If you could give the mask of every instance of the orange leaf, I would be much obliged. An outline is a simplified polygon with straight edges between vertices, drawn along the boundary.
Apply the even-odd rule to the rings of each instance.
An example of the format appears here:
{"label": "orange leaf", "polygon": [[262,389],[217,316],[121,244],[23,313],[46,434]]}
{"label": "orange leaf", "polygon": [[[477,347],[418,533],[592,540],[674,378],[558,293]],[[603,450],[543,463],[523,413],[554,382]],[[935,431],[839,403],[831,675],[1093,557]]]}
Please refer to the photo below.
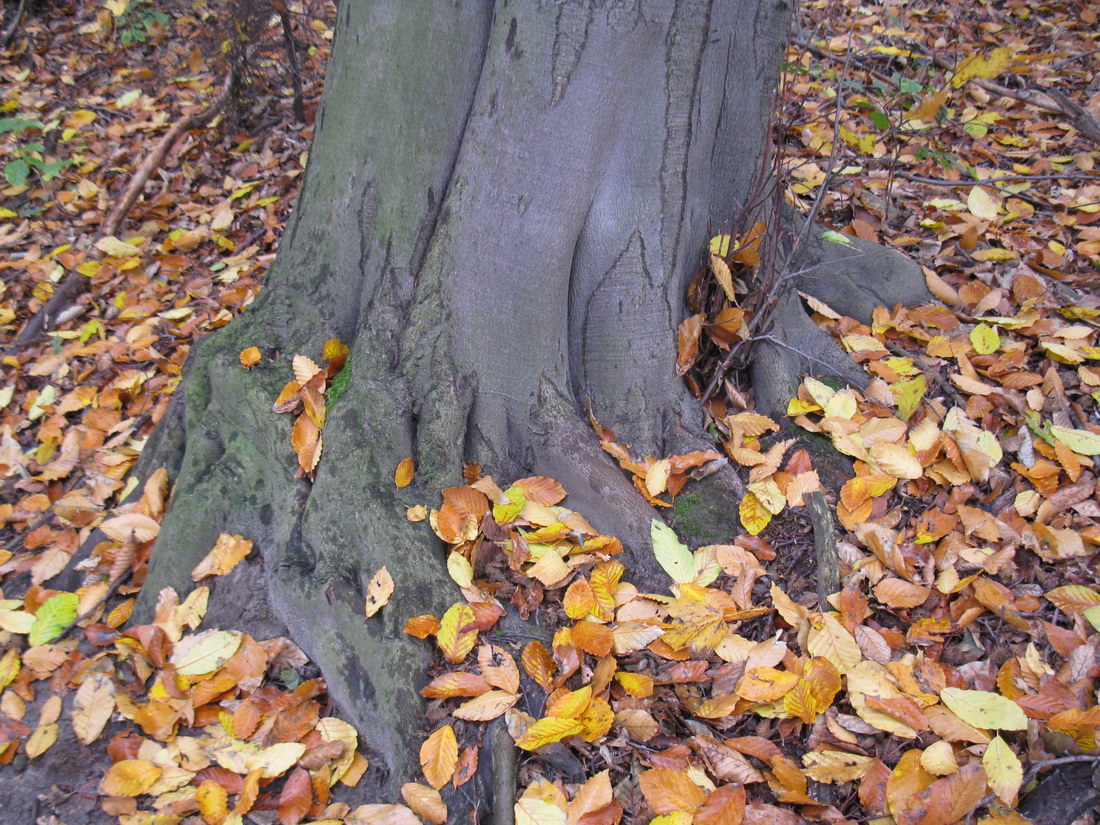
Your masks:
{"label": "orange leaf", "polygon": [[692,813],[706,800],[706,794],[689,776],[686,771],[667,768],[659,768],[642,772],[639,776],[639,782],[643,795],[650,806],[657,814],[665,814],[677,811]]}
{"label": "orange leaf", "polygon": [[531,501],[546,506],[553,506],[561,502],[566,497],[566,492],[560,483],[553,479],[541,476],[536,476],[516,480],[512,486],[520,488],[523,492],[527,501]]}
{"label": "orange leaf", "polygon": [[278,812],[280,820],[284,825],[295,825],[305,818],[312,804],[313,798],[309,772],[299,766],[288,777],[279,796]]}
{"label": "orange leaf", "polygon": [[442,699],[458,697],[475,697],[486,693],[490,688],[488,682],[480,675],[467,672],[453,672],[443,674],[437,677],[427,686],[421,690],[421,694],[427,698]]}
{"label": "orange leaf", "polygon": [[676,371],[681,377],[690,371],[699,353],[699,343],[703,323],[706,318],[705,313],[698,313],[687,318],[678,325],[678,343]]}
{"label": "orange leaf", "polygon": [[603,657],[610,653],[613,643],[613,633],[608,626],[589,621],[580,621],[570,629],[574,646],[596,657]]}
{"label": "orange leaf", "polygon": [[141,759],[125,759],[113,764],[101,782],[100,787],[104,794],[111,796],[124,796],[135,797],[144,793],[155,783],[162,773],[162,769],[150,761]]}
{"label": "orange leaf", "polygon": [[302,414],[298,416],[292,429],[291,438],[291,444],[298,458],[300,467],[304,473],[311,474],[317,466],[322,450],[322,441],[320,429],[310,416]]}
{"label": "orange leaf", "polygon": [[511,693],[501,690],[491,690],[461,705],[453,711],[453,715],[457,718],[470,721],[488,721],[499,717],[515,704],[519,697],[518,693]]}
{"label": "orange leaf", "polygon": [[610,804],[612,800],[612,788],[608,770],[604,770],[587,780],[577,791],[567,810],[569,825],[575,825],[586,815],[594,812]]}
{"label": "orange leaf", "polygon": [[433,825],[443,825],[447,818],[448,809],[438,790],[416,783],[406,783],[401,788],[402,796],[413,812]]}
{"label": "orange leaf", "polygon": [[782,671],[769,667],[756,667],[747,671],[737,685],[736,692],[745,699],[756,702],[767,703],[780,699],[798,683],[799,678],[796,674],[786,671]]}
{"label": "orange leaf", "polygon": [[397,488],[403,488],[408,486],[413,480],[415,473],[415,469],[413,459],[408,457],[401,460],[398,464],[395,471],[395,484]]}
{"label": "orange leaf", "polygon": [[261,359],[261,353],[258,347],[253,346],[245,349],[240,352],[240,363],[246,370],[259,363]]}
{"label": "orange leaf", "polygon": [[715,789],[701,806],[696,810],[692,821],[693,825],[739,825],[743,817],[746,799],[744,787],[727,784]]}
{"label": "orange leaf", "polygon": [[518,667],[510,654],[498,646],[483,644],[479,649],[478,658],[480,671],[483,677],[488,684],[510,693],[519,693],[520,677]]}
{"label": "orange leaf", "polygon": [[556,670],[556,666],[549,652],[541,642],[531,641],[525,646],[521,658],[524,669],[530,677],[547,691],[553,689],[553,678]]}
{"label": "orange leaf", "polygon": [[458,756],[457,740],[453,728],[449,725],[445,725],[432,733],[421,746],[419,754],[419,761],[425,776],[431,786],[437,790],[450,781],[456,767]]}
{"label": "orange leaf", "polygon": [[431,635],[435,635],[438,631],[440,627],[440,622],[438,618],[432,615],[426,614],[410,618],[406,623],[403,632],[416,638],[424,639]]}
{"label": "orange leaf", "polygon": [[588,614],[595,604],[595,598],[592,588],[587,579],[581,577],[572,582],[563,597],[563,605],[567,616],[572,619],[579,619]]}

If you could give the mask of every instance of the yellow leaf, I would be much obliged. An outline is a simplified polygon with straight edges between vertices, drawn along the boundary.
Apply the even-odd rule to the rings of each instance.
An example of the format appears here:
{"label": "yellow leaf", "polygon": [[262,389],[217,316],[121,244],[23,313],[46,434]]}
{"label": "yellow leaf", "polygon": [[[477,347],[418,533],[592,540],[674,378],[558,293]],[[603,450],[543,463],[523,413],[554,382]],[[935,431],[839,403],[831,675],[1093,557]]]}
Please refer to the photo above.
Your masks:
{"label": "yellow leaf", "polygon": [[315,728],[325,742],[341,741],[344,745],[344,752],[340,757],[330,764],[330,771],[329,784],[331,785],[342,779],[356,761],[358,741],[358,733],[352,725],[336,717],[326,717],[319,720]]}
{"label": "yellow leaf", "polygon": [[958,764],[952,747],[949,742],[942,740],[934,743],[924,750],[920,757],[921,767],[927,772],[937,776],[946,776],[957,772]]}
{"label": "yellow leaf", "polygon": [[535,797],[525,797],[518,800],[514,805],[515,825],[567,825],[567,813],[549,801]]}
{"label": "yellow leaf", "polygon": [[992,220],[996,218],[999,211],[999,207],[997,203],[988,193],[984,188],[976,186],[971,189],[967,199],[968,210],[975,216],[984,220]]}
{"label": "yellow leaf", "polygon": [[891,387],[897,405],[898,415],[907,422],[919,405],[926,392],[926,379],[922,374],[914,378],[894,383]]}
{"label": "yellow leaf", "polygon": [[983,355],[995,353],[1000,346],[1000,338],[996,328],[984,323],[980,323],[970,332],[970,341],[976,352]]}
{"label": "yellow leaf", "polygon": [[595,605],[595,597],[591,586],[587,579],[582,577],[575,580],[566,591],[563,601],[563,606],[568,617],[572,619],[580,619],[587,615]]}
{"label": "yellow leaf", "polygon": [[651,496],[656,496],[666,491],[672,463],[667,459],[661,459],[653,463],[646,471],[644,480],[646,488]]}
{"label": "yellow leaf", "polygon": [[239,649],[241,642],[241,634],[233,631],[211,630],[188,637],[176,644],[170,660],[175,667],[178,674],[185,676],[196,676],[212,673],[224,665]]}
{"label": "yellow leaf", "polygon": [[561,695],[546,707],[546,714],[550,716],[569,719],[574,719],[580,716],[587,707],[592,697],[592,688],[589,684],[579,689]]}
{"label": "yellow leaf", "polygon": [[772,514],[752,492],[747,492],[740,502],[739,509],[740,521],[750,535],[756,535],[766,528],[772,518]]}
{"label": "yellow leaf", "polygon": [[107,236],[100,239],[95,243],[95,247],[102,252],[110,257],[121,258],[126,258],[140,254],[140,248],[132,244],[124,242],[113,236]]}
{"label": "yellow leaf", "polygon": [[710,239],[709,248],[710,254],[722,257],[726,257],[729,253],[730,244],[731,240],[731,236],[727,234],[715,235]]}
{"label": "yellow leaf", "polygon": [[155,783],[162,773],[162,769],[150,761],[141,759],[127,759],[114,763],[99,785],[104,794],[111,796],[124,796],[135,797],[144,793]]}
{"label": "yellow leaf", "polygon": [[871,445],[870,456],[884,472],[896,478],[907,479],[919,479],[923,474],[923,469],[915,456],[906,448],[900,445],[886,442],[882,442]]}
{"label": "yellow leaf", "polygon": [[532,751],[551,743],[559,741],[566,737],[581,733],[583,726],[579,721],[573,719],[554,717],[546,717],[537,721],[523,734],[516,741],[516,745],[524,750]]}
{"label": "yellow leaf", "polygon": [[321,369],[316,363],[306,356],[300,355],[294,355],[292,361],[292,367],[296,381],[303,386],[307,384]]}
{"label": "yellow leaf", "polygon": [[692,582],[696,574],[694,556],[679,539],[670,527],[655,517],[651,522],[651,539],[655,558],[668,575],[676,582],[681,584]]}
{"label": "yellow leaf", "polygon": [[102,673],[92,673],[83,682],[77,692],[74,701],[71,720],[74,731],[82,743],[89,744],[97,739],[114,712],[116,705],[114,683]]}
{"label": "yellow leaf", "polygon": [[756,413],[747,412],[725,417],[725,422],[730,429],[736,428],[740,430],[745,437],[756,438],[770,431],[779,432],[779,426],[772,418]]}
{"label": "yellow leaf", "polygon": [[396,487],[401,488],[407,487],[413,480],[415,473],[415,469],[413,459],[408,457],[401,460],[398,464],[395,471],[395,483]]}
{"label": "yellow leaf", "polygon": [[965,722],[979,729],[1022,730],[1027,729],[1027,719],[1022,709],[1014,702],[998,694],[979,690],[968,690],[948,687],[941,690],[940,697],[944,705]]}
{"label": "yellow leaf", "polygon": [[1022,766],[1018,757],[1000,736],[995,736],[988,746],[982,760],[982,765],[985,771],[989,787],[999,799],[1009,806],[1013,806],[1023,778]]}
{"label": "yellow leaf", "polygon": [[46,752],[56,741],[58,734],[58,726],[55,722],[43,723],[41,721],[23,746],[28,758],[33,759]]}
{"label": "yellow leaf", "polygon": [[752,668],[745,673],[737,684],[736,691],[741,697],[750,701],[764,703],[774,702],[778,700],[795,687],[799,680],[798,674],[765,666]]}
{"label": "yellow leaf", "polygon": [[195,800],[198,805],[200,814],[207,823],[223,823],[228,814],[228,792],[219,784],[211,780],[205,780],[199,784],[195,794]]}
{"label": "yellow leaf", "polygon": [[473,582],[473,568],[468,559],[460,553],[452,551],[448,554],[447,564],[448,572],[452,579],[461,588],[466,588],[472,586]]}
{"label": "yellow leaf", "polygon": [[803,763],[806,767],[805,774],[817,782],[829,783],[850,782],[860,780],[876,762],[873,757],[859,755],[837,750],[826,749],[807,753],[803,757]]}
{"label": "yellow leaf", "polygon": [[458,745],[454,730],[450,725],[445,725],[432,733],[422,745],[419,754],[419,761],[425,776],[431,786],[437,790],[450,781],[456,767],[458,756]]}
{"label": "yellow leaf", "polygon": [[731,270],[725,260],[721,257],[712,253],[710,256],[710,268],[716,279],[721,286],[726,297],[731,303],[736,303],[736,297]]}
{"label": "yellow leaf", "polygon": [[975,53],[962,61],[957,67],[951,81],[951,85],[957,89],[973,78],[991,78],[997,76],[1007,69],[1012,62],[1013,58],[1012,49],[1005,47],[995,49],[986,55]]}
{"label": "yellow leaf", "polygon": [[618,681],[626,693],[637,698],[646,698],[652,695],[654,688],[654,684],[652,678],[645,674],[619,671],[615,676],[616,681]]}
{"label": "yellow leaf", "polygon": [[461,662],[472,649],[478,639],[474,612],[468,604],[456,603],[449,608],[440,621],[440,625],[437,635],[437,642],[446,660],[452,663]]}
{"label": "yellow leaf", "polygon": [[365,608],[365,616],[369,618],[376,614],[389,600],[394,591],[394,582],[386,566],[377,571],[368,584]]}
{"label": "yellow leaf", "polygon": [[811,655],[828,659],[842,675],[860,662],[862,658],[861,650],[853,637],[834,615],[827,614],[816,614],[810,617],[811,628],[807,639],[806,648]]}
{"label": "yellow leaf", "polygon": [[239,356],[241,365],[247,370],[260,362],[262,356],[258,347],[252,346],[241,351]]}
{"label": "yellow leaf", "polygon": [[242,536],[222,533],[218,538],[214,546],[204,559],[196,566],[191,575],[193,581],[197,582],[206,576],[221,576],[231,572],[240,561],[247,557],[253,546],[252,540],[245,540]]}

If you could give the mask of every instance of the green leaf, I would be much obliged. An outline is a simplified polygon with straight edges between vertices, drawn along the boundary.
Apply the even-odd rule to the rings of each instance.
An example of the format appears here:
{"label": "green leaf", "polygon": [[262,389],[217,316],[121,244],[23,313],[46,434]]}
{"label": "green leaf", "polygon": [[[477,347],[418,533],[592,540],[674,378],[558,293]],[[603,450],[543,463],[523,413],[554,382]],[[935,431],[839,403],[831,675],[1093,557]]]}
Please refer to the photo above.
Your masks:
{"label": "green leaf", "polygon": [[185,639],[176,645],[170,661],[176,668],[178,674],[185,676],[194,676],[212,673],[222,667],[239,649],[241,642],[241,634],[233,631],[217,630],[210,630]]}
{"label": "green leaf", "polygon": [[696,578],[695,558],[686,546],[679,539],[670,527],[658,519],[652,519],[651,524],[651,537],[655,559],[676,583],[690,583]]}
{"label": "green leaf", "polygon": [[28,637],[28,641],[31,646],[45,644],[55,639],[71,624],[76,620],[79,600],[77,594],[65,592],[52,597],[41,605],[35,615],[36,619]]}
{"label": "green leaf", "polygon": [[1022,730],[1027,729],[1027,719],[1022,709],[1014,701],[995,693],[977,690],[968,690],[948,687],[941,690],[940,697],[943,704],[965,722],[981,729]]}
{"label": "green leaf", "polygon": [[1100,631],[1100,605],[1095,605],[1083,611],[1084,616],[1096,630]]}
{"label": "green leaf", "polygon": [[851,239],[848,237],[838,232],[831,230],[827,230],[822,233],[822,238],[827,241],[848,247],[852,247]]}
{"label": "green leaf", "polygon": [[917,408],[926,393],[926,380],[923,374],[904,381],[899,381],[892,385],[891,389],[895,396],[899,416],[907,422]]}
{"label": "green leaf", "polygon": [[889,131],[891,125],[889,118],[879,110],[875,109],[868,112],[868,114],[874,126],[881,131]]}
{"label": "green leaf", "polygon": [[969,337],[972,345],[977,353],[983,355],[991,354],[997,351],[1000,346],[1000,338],[997,329],[985,323],[979,323],[971,332]]}
{"label": "green leaf", "polygon": [[514,486],[503,492],[509,504],[493,504],[493,519],[499,524],[506,524],[515,520],[526,503],[526,496],[521,487]]}
{"label": "green leaf", "polygon": [[30,166],[28,162],[21,157],[10,162],[5,166],[4,173],[6,179],[12,186],[20,186],[24,185],[28,177],[30,170]]}
{"label": "green leaf", "polygon": [[1081,455],[1090,456],[1100,455],[1100,435],[1089,430],[1068,428],[1054,425],[1049,428],[1052,436],[1071,450]]}

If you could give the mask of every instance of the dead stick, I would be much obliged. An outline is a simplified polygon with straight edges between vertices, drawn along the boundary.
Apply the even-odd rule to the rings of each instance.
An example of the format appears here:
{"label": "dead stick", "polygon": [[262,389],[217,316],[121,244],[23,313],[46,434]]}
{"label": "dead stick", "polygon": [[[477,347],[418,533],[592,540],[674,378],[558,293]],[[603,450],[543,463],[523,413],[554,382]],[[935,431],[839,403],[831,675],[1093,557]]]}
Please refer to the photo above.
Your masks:
{"label": "dead stick", "polygon": [[816,558],[819,610],[826,612],[833,609],[828,600],[828,596],[840,590],[839,562],[836,535],[832,515],[823,495],[819,490],[806,495],[811,521],[813,525]]}
{"label": "dead stick", "polygon": [[[100,237],[114,236],[118,233],[126,216],[138,198],[150,176],[175,144],[187,131],[204,126],[217,115],[227,102],[233,85],[233,73],[228,73],[217,98],[206,108],[180,118],[161,139],[134,172],[121,196],[105,217],[100,228]],[[58,315],[72,303],[87,287],[90,278],[74,269],[65,278],[45,305],[28,321],[19,334],[15,342],[17,346],[24,345],[35,339],[54,322]]]}
{"label": "dead stick", "polygon": [[26,0],[20,0],[13,18],[5,30],[0,44],[0,48],[7,48],[17,28],[24,9]]}

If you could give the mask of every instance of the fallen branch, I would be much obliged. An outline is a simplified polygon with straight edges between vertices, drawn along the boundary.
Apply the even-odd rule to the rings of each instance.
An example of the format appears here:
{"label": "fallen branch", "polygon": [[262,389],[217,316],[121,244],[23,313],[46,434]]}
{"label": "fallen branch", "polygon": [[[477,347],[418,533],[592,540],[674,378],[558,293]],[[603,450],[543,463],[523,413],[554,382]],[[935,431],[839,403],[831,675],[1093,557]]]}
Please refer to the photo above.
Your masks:
{"label": "fallen branch", "polygon": [[[220,112],[229,99],[235,77],[230,71],[225,79],[218,97],[204,109],[181,117],[158,142],[133,173],[122,195],[109,211],[101,224],[99,234],[101,238],[117,235],[128,213],[140,195],[151,174],[156,170],[172,147],[188,131],[205,126]],[[56,325],[58,317],[68,308],[87,287],[90,278],[75,270],[71,270],[41,309],[28,321],[16,338],[15,347],[23,346],[38,338],[41,333]]]}
{"label": "fallen branch", "polygon": [[0,48],[7,48],[19,24],[25,5],[26,0],[20,0],[18,6],[12,19],[6,28],[0,41]]}

